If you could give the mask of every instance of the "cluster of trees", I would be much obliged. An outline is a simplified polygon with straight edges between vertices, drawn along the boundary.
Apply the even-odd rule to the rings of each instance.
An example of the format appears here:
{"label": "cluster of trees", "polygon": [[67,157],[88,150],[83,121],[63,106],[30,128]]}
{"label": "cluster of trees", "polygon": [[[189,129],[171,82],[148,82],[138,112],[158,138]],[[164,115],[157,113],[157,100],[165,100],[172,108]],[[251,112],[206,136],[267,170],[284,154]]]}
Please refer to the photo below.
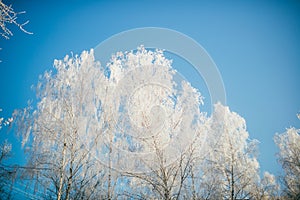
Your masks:
{"label": "cluster of trees", "polygon": [[[203,100],[201,94],[186,81],[178,79],[177,73],[171,66],[171,61],[165,58],[161,50],[149,51],[140,46],[137,51],[124,53],[120,52],[112,56],[110,63],[105,67],[94,59],[93,50],[89,52],[84,51],[80,56],[68,57],[54,62],[54,72],[49,71],[42,75],[36,88],[38,105],[14,112],[15,130],[20,137],[27,156],[27,166],[10,166],[3,163],[11,156],[11,145],[6,141],[0,145],[0,199],[8,199],[14,196],[9,191],[15,179],[23,180],[29,188],[39,192],[37,198],[52,199],[167,199],[300,199],[300,129],[290,128],[284,133],[275,135],[274,140],[279,149],[278,159],[284,170],[284,175],[280,177],[281,191],[275,176],[266,171],[261,178],[257,156],[258,141],[249,138],[244,119],[224,105],[216,104],[212,115],[208,116],[200,110]],[[8,40],[13,34],[7,25],[14,24],[26,33],[32,34],[23,28],[29,21],[19,24],[16,17],[25,12],[16,12],[0,0],[0,17],[1,35]],[[0,129],[12,123],[12,119],[5,120],[0,117]]]}
{"label": "cluster of trees", "polygon": [[[200,110],[203,100],[201,94],[187,82],[178,78],[176,71],[171,66],[171,61],[165,58],[161,50],[150,51],[141,46],[135,51],[114,54],[110,62],[105,67],[95,60],[92,49],[89,53],[85,51],[79,56],[67,56],[62,60],[54,60],[54,72],[47,71],[40,79],[36,87],[38,105],[14,112],[16,131],[22,139],[22,143],[27,155],[27,164],[18,176],[47,199],[188,199],[279,199],[279,185],[274,176],[267,171],[261,178],[257,156],[258,141],[249,138],[244,118],[219,103],[215,105],[212,115],[208,116]],[[300,141],[299,130],[292,128],[285,133],[276,135],[275,141],[280,150],[278,156],[286,174],[282,178],[284,185],[284,198],[299,199]]]}

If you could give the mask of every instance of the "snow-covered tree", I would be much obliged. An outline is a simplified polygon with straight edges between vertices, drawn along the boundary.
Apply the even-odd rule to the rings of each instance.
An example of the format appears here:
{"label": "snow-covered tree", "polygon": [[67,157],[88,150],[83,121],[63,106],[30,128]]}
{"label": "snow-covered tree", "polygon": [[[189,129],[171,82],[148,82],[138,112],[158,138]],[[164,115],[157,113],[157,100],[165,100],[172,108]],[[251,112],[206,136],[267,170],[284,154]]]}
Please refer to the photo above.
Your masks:
{"label": "snow-covered tree", "polygon": [[257,200],[273,200],[278,199],[280,195],[279,194],[280,188],[278,183],[274,175],[266,171],[267,172],[264,172],[263,176],[251,193],[252,197]]}
{"label": "snow-covered tree", "polygon": [[4,164],[5,160],[9,158],[11,155],[11,153],[12,145],[5,140],[1,145],[0,143],[0,193],[1,199],[3,198],[9,199],[10,195],[10,190],[11,184],[13,180],[15,173],[16,173],[14,169]]}
{"label": "snow-covered tree", "polygon": [[[300,130],[293,127],[288,129],[284,133],[275,135],[274,140],[279,149],[278,160],[282,166],[285,174],[282,178],[283,184],[285,188],[283,190],[285,197],[291,199],[300,199]],[[298,116],[299,120],[300,118],[299,114]]]}
{"label": "snow-covered tree", "polygon": [[[6,160],[11,157],[12,154],[11,149],[12,151],[12,146],[6,139],[4,142],[0,144],[0,194],[1,198],[5,198],[9,199],[10,195],[10,187],[12,182],[14,178],[15,173],[16,173],[15,169],[5,164],[5,160]],[[7,126],[11,124],[12,122],[12,118],[8,118],[6,121],[3,117],[0,117],[0,130],[1,130],[3,126]],[[0,113],[2,111],[1,107],[0,109]]]}
{"label": "snow-covered tree", "polygon": [[45,189],[45,193],[58,199],[100,198],[103,184],[103,169],[95,155],[90,153],[96,149],[103,132],[106,131],[106,117],[103,111],[105,102],[107,85],[107,79],[101,69],[99,63],[95,62],[93,54],[93,49],[89,52],[84,51],[80,56],[70,57],[66,56],[63,60],[55,60],[54,65],[56,72],[47,72],[41,77],[36,89],[37,90],[38,104],[36,109],[32,112],[27,108],[19,114],[18,127],[28,154],[28,167],[32,169],[32,178],[37,181],[37,189]]}
{"label": "snow-covered tree", "polygon": [[154,51],[147,50],[141,46],[135,52],[119,53],[114,56],[109,66],[111,72],[110,79],[114,80],[116,84],[116,99],[119,99],[117,106],[118,110],[122,110],[116,118],[118,124],[114,137],[116,145],[125,153],[121,156],[125,160],[118,160],[124,174],[130,178],[131,186],[135,189],[132,191],[142,197],[151,198],[168,199],[180,197],[184,182],[188,174],[188,167],[192,157],[191,153],[187,150],[192,143],[197,132],[198,126],[202,119],[199,107],[202,103],[201,94],[187,82],[177,77],[176,71],[171,66],[171,61],[165,58],[162,51],[158,50]]}
{"label": "snow-covered tree", "polygon": [[259,164],[256,157],[257,145],[257,141],[249,139],[249,135],[246,129],[246,124],[244,119],[236,113],[229,110],[229,108],[218,103],[214,107],[214,111],[211,118],[208,121],[209,125],[208,142],[211,146],[206,158],[203,163],[202,170],[201,169],[202,175],[200,184],[204,187],[204,195],[201,193],[201,197],[207,198],[238,199],[247,199],[251,198],[251,193],[259,180]]}

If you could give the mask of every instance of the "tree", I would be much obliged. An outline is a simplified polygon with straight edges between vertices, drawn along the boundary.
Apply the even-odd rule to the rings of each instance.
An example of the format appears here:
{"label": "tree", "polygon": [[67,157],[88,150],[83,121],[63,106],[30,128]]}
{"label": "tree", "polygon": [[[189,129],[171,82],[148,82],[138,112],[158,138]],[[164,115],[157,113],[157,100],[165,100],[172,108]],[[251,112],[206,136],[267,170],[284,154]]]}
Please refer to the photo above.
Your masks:
{"label": "tree", "polygon": [[15,169],[11,168],[8,166],[4,164],[5,160],[11,157],[11,151],[12,145],[5,140],[0,146],[0,196],[3,198],[10,199],[10,193],[13,180],[16,173]]}
{"label": "tree", "polygon": [[218,103],[214,107],[214,112],[208,122],[209,124],[209,136],[208,140],[213,140],[207,143],[212,145],[206,159],[203,163],[202,172],[202,178],[201,183],[204,187],[204,197],[209,199],[213,198],[232,199],[249,199],[253,195],[251,194],[256,185],[259,180],[259,164],[256,157],[257,145],[258,141],[249,139],[249,135],[246,129],[245,120],[236,113],[229,110],[229,108]]}
{"label": "tree", "polygon": [[267,200],[265,199],[272,200],[279,199],[279,193],[280,189],[279,185],[276,180],[274,175],[269,173],[270,172],[264,172],[264,174],[262,178],[253,190],[252,195],[255,198],[253,199],[262,200]]}
{"label": "tree", "polygon": [[[300,137],[299,132],[300,134],[300,130],[293,127],[288,129],[284,133],[275,135],[274,140],[279,149],[278,158],[279,163],[281,164],[285,174],[282,178],[283,184],[285,188],[283,190],[284,196],[290,199],[300,199]],[[300,119],[300,115],[298,115],[299,120]]]}
{"label": "tree", "polygon": [[[4,163],[5,161],[6,160],[11,157],[11,153],[12,145],[6,140],[1,144],[0,145],[0,195],[2,198],[6,198],[9,199],[10,197],[10,188],[16,173],[16,169],[13,168],[9,166]],[[12,122],[12,118],[8,118],[6,121],[3,117],[0,117],[0,130],[2,129],[3,125],[6,126],[10,125]],[[0,108],[0,112],[2,111]]]}
{"label": "tree", "polygon": [[128,176],[133,190],[128,195],[138,194],[138,197],[167,199],[176,198],[180,198],[184,183],[188,173],[188,166],[191,161],[192,155],[188,150],[193,141],[197,131],[198,125],[201,121],[201,115],[199,107],[202,103],[202,99],[200,93],[188,83],[178,77],[175,70],[171,68],[171,61],[165,58],[162,51],[158,50],[153,51],[147,50],[142,46],[135,51],[124,53],[119,52],[112,58],[109,68],[111,72],[110,77],[116,84],[116,95],[115,99],[119,99],[116,110],[120,111],[116,117],[117,125],[117,129],[113,137],[116,141],[114,145],[118,147],[121,151],[125,160],[119,159],[117,168],[122,171],[123,175]]}
{"label": "tree", "polygon": [[36,89],[37,90],[38,102],[37,108],[32,112],[28,107],[21,112],[16,113],[19,132],[23,139],[23,144],[26,148],[27,154],[29,157],[27,166],[30,170],[25,173],[32,175],[31,179],[36,180],[36,189],[43,189],[49,197],[54,197],[58,199],[101,198],[102,193],[104,170],[100,163],[91,152],[96,150],[99,139],[105,130],[106,124],[103,108],[107,83],[107,78],[103,76],[99,63],[94,61],[92,49],[90,53],[85,51],[80,56],[70,57],[66,56],[63,60],[55,60],[54,66],[57,73],[47,72],[41,77]]}

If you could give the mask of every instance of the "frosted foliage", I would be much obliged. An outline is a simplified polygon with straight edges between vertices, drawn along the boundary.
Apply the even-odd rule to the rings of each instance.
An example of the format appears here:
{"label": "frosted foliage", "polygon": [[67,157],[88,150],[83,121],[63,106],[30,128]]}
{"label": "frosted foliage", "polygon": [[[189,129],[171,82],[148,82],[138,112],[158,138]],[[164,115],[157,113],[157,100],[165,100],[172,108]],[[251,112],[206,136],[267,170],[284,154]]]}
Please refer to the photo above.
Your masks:
{"label": "frosted foliage", "polygon": [[[93,50],[89,52],[84,51],[80,56],[69,57],[67,56],[62,60],[54,60],[55,73],[50,71],[41,76],[36,89],[39,101],[36,109],[32,114],[29,109],[24,109],[22,118],[25,123],[23,138],[23,144],[30,145],[30,154],[29,165],[40,168],[50,168],[58,172],[50,176],[47,171],[43,171],[37,176],[47,189],[49,181],[57,178],[55,187],[60,188],[60,196],[62,193],[63,183],[68,177],[72,177],[72,183],[74,188],[76,184],[76,179],[82,176],[87,177],[95,177],[88,181],[97,183],[97,178],[100,174],[101,169],[99,164],[87,151],[94,149],[99,134],[103,131],[105,125],[102,112],[102,106],[105,96],[105,92],[108,81],[101,69],[100,64],[94,61]],[[72,168],[72,173],[67,170]],[[33,141],[28,142],[29,138]],[[89,163],[84,165],[81,163]]]}
{"label": "frosted foliage", "polygon": [[[81,56],[69,59],[67,55],[62,62],[62,60],[55,60],[54,65],[57,72],[54,76],[50,71],[46,73],[39,83],[37,89],[41,100],[38,105],[38,112],[36,112],[36,120],[33,127],[33,131],[40,133],[35,135],[34,139],[38,141],[44,141],[43,137],[48,137],[48,130],[52,130],[52,136],[49,142],[43,145],[46,149],[49,144],[49,148],[55,146],[56,141],[70,134],[78,136],[87,136],[86,131],[95,131],[93,126],[97,124],[100,116],[97,115],[97,109],[101,109],[100,107],[102,91],[95,87],[100,84],[105,86],[105,77],[100,73],[99,64],[94,63],[93,52],[83,52]],[[84,131],[83,133],[78,133],[79,130]],[[38,137],[42,137],[39,140]]]}
{"label": "frosted foliage", "polygon": [[[171,70],[171,61],[165,58],[162,51],[161,50],[151,51],[147,51],[143,46],[139,46],[141,47],[138,47],[137,52],[119,52],[112,56],[111,61],[108,66],[111,72],[110,76],[113,81],[117,82],[124,78],[124,76],[127,76],[127,73],[138,68],[142,66],[165,66],[166,68],[159,70]],[[167,80],[170,79],[170,73],[166,73],[164,74],[160,74],[164,77],[159,77],[161,78],[165,77]],[[143,79],[145,77],[139,77],[139,78]]]}
{"label": "frosted foliage", "polygon": [[[30,107],[15,113],[20,134],[23,139],[22,143],[26,148],[28,155],[28,176],[38,184],[37,188],[43,190],[48,197],[59,199],[116,199],[120,198],[145,199],[255,199],[271,198],[279,189],[273,174],[265,172],[263,179],[259,178],[259,164],[257,158],[257,149],[258,141],[250,139],[245,120],[240,116],[219,103],[214,106],[214,110],[210,118],[199,110],[204,101],[198,90],[194,88],[172,68],[172,61],[167,59],[161,50],[148,50],[141,46],[136,50],[128,52],[118,52],[112,56],[110,62],[103,67],[95,59],[93,49],[89,52],[85,51],[79,56],[66,56],[63,60],[54,60],[54,69],[41,76],[36,88],[38,105],[34,109]],[[299,130],[292,128],[285,133],[276,136],[275,140],[280,149],[280,159],[283,163],[290,162],[293,156],[299,155]],[[293,167],[291,171],[299,174],[299,168]],[[288,178],[289,182],[294,183],[296,179]],[[0,118],[0,125],[5,120]],[[286,176],[293,177],[293,173]],[[4,151],[9,150],[8,145]]]}
{"label": "frosted foliage", "polygon": [[[209,145],[210,152],[208,152],[207,161],[204,162],[203,171],[208,174],[213,173],[215,178],[213,183],[209,178],[206,180],[204,179],[204,183],[208,185],[213,184],[219,185],[216,189],[223,195],[223,198],[246,198],[253,189],[259,179],[258,171],[259,169],[259,164],[256,158],[256,152],[257,140],[249,140],[249,135],[246,129],[245,120],[236,113],[230,111],[229,108],[218,103],[215,105],[213,115],[208,121],[209,127],[208,140],[207,144]],[[207,169],[206,166],[210,166],[209,162],[214,165],[214,170]]]}
{"label": "frosted foliage", "polygon": [[256,187],[254,187],[252,192],[251,193],[251,197],[252,195],[253,199],[264,199],[262,200],[269,199],[278,199],[278,194],[280,189],[279,185],[276,180],[274,175],[267,171],[265,172],[264,173],[262,179],[258,182]]}
{"label": "frosted foliage", "polygon": [[[225,153],[229,154],[225,156],[227,156],[230,160],[232,156],[231,154],[232,152],[236,154],[235,157],[238,157],[240,153],[242,155],[248,151],[248,148],[252,146],[255,141],[249,140],[249,135],[246,128],[245,120],[235,112],[231,112],[228,107],[223,106],[220,104],[216,104],[213,115],[211,119],[211,128],[213,132],[219,133],[218,145]],[[230,151],[226,150],[230,149]]]}
{"label": "frosted foliage", "polygon": [[[2,117],[0,117],[0,130],[1,130],[3,126],[8,126],[9,125],[13,122],[13,118],[9,118],[6,120]],[[0,113],[2,111],[1,107],[0,109]]]}
{"label": "frosted foliage", "polygon": [[[119,188],[114,185],[122,179],[116,171],[127,173],[146,172],[160,174],[156,170],[162,169],[169,170],[182,167],[183,156],[197,135],[206,136],[198,131],[203,118],[198,107],[203,103],[199,92],[183,79],[175,79],[176,71],[172,69],[170,60],[166,59],[160,50],[150,51],[141,46],[136,51],[115,53],[105,69],[99,63],[95,61],[92,49],[89,53],[85,51],[79,56],[66,56],[63,60],[54,60],[54,70],[46,72],[41,78],[36,88],[38,101],[37,108],[33,110],[29,107],[14,115],[19,115],[18,123],[23,140],[23,145],[28,147],[29,158],[28,165],[40,168],[51,169],[51,171],[39,171],[31,173],[44,190],[59,198],[73,198],[70,190],[82,186],[85,194],[94,190],[93,195],[98,198],[96,191],[100,192],[105,190],[105,198],[112,198],[114,193]],[[178,172],[174,174],[165,183],[172,184],[169,189],[173,191],[180,178]],[[142,179],[138,179],[141,185],[147,185]]]}
{"label": "frosted foliage", "polygon": [[19,12],[14,11],[12,5],[7,5],[1,0],[0,1],[0,25],[1,29],[0,34],[2,36],[6,39],[10,39],[11,36],[13,36],[13,34],[11,30],[9,28],[9,24],[13,24],[18,27],[24,32],[28,34],[32,34],[24,29],[24,27],[29,21],[24,22],[26,23],[19,23],[18,20],[17,21],[19,15],[25,13],[25,11]]}
{"label": "frosted foliage", "polygon": [[[124,166],[131,170],[146,170],[140,165],[144,162],[147,165],[153,165],[157,150],[164,151],[165,159],[171,162],[176,158],[179,152],[183,151],[193,139],[200,116],[199,106],[201,105],[202,100],[199,92],[183,80],[177,81],[175,79],[176,71],[171,68],[171,61],[165,58],[162,51],[158,50],[153,51],[147,50],[141,45],[136,51],[126,52],[124,53],[120,52],[113,56],[108,66],[110,70],[110,81],[115,84],[114,93],[115,110],[122,111],[113,116],[117,126],[115,138],[117,148],[122,150],[126,154],[125,159],[132,158],[135,162],[129,163],[124,160]],[[130,141],[127,143],[123,141]]]}
{"label": "frosted foliage", "polygon": [[284,187],[285,185],[284,192],[291,198],[299,198],[300,194],[300,158],[300,129],[297,129],[293,127],[288,129],[284,133],[275,135],[274,140],[279,149],[278,158],[278,159],[281,164],[283,168],[285,173],[283,179]]}
{"label": "frosted foliage", "polygon": [[266,182],[269,182],[271,184],[275,184],[276,183],[275,176],[274,175],[269,173],[270,172],[265,172],[264,175],[265,180],[266,178]]}
{"label": "frosted foliage", "polygon": [[[136,130],[140,129],[143,131],[139,131],[139,134],[143,134],[145,138],[151,136],[156,133],[154,132],[159,132],[164,126],[169,127],[171,122],[168,120],[168,116],[171,116],[174,111],[175,102],[169,97],[170,93],[160,86],[158,85],[148,85],[137,89],[134,94],[129,100],[130,104],[128,106],[128,112],[131,123],[136,126]],[[138,136],[143,137],[142,135]]]}
{"label": "frosted foliage", "polygon": [[[37,184],[37,188],[43,190],[48,197],[59,199],[117,199],[123,195],[135,199],[255,199],[270,198],[275,195],[279,188],[272,174],[265,172],[263,179],[259,178],[259,164],[257,158],[257,149],[258,141],[250,139],[245,120],[240,116],[219,103],[214,106],[214,111],[210,117],[199,111],[203,101],[201,94],[172,68],[172,61],[167,59],[161,50],[148,50],[141,46],[137,50],[126,52],[118,52],[112,56],[110,62],[103,67],[95,60],[93,49],[89,52],[85,51],[79,56],[66,56],[63,60],[54,60],[54,69],[41,76],[36,88],[38,105],[34,109],[30,107],[15,113],[20,134],[23,139],[22,143],[26,148],[28,154],[27,173]],[[299,130],[291,128],[281,135],[277,135],[275,140],[280,149],[280,157],[283,161],[299,154]],[[0,125],[5,120],[0,118]],[[6,120],[9,124],[13,120]],[[7,146],[5,151],[10,151]]]}
{"label": "frosted foliage", "polygon": [[0,157],[0,161],[2,161],[2,159],[7,157],[11,152],[12,148],[12,146],[6,139],[2,145],[1,143],[0,149],[0,153],[1,153]]}
{"label": "frosted foliage", "polygon": [[[83,51],[81,55],[67,56],[61,60],[54,60],[54,70],[45,72],[36,86],[37,98],[37,107],[29,107],[14,113],[19,134],[23,137],[22,143],[28,154],[28,159],[26,175],[37,184],[36,188],[45,194],[45,198],[58,199],[117,199],[121,198],[144,199],[270,199],[275,196],[279,189],[274,176],[267,171],[260,180],[259,173],[259,163],[257,159],[257,140],[250,139],[244,118],[219,103],[215,104],[213,114],[209,117],[199,110],[204,101],[199,91],[172,68],[172,61],[166,58],[162,50],[148,50],[141,46],[137,50],[126,52],[118,52],[112,56],[110,62],[103,67],[95,60],[93,51]],[[298,129],[290,128],[284,133],[275,136],[275,141],[280,150],[279,159],[286,171],[285,182],[292,188],[299,185],[299,168],[300,142]],[[7,154],[12,150],[8,144],[1,147],[1,152]],[[10,124],[13,120],[0,118],[0,126]]]}
{"label": "frosted foliage", "polygon": [[275,138],[275,142],[279,148],[280,149],[280,153],[279,154],[281,158],[286,159],[291,159],[295,157],[299,152],[300,154],[300,134],[299,136],[300,131],[299,129],[291,128],[289,128],[285,133],[280,135],[278,133]]}

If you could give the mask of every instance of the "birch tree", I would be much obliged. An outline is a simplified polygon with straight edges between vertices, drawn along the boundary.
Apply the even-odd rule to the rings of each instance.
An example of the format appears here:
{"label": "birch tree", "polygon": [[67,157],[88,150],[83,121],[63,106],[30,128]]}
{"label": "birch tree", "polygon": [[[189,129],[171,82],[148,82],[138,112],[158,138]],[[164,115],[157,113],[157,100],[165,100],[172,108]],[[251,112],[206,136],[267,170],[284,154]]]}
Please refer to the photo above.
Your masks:
{"label": "birch tree", "polygon": [[[14,178],[15,174],[16,174],[16,170],[12,167],[5,164],[5,161],[12,156],[12,151],[11,153],[12,148],[12,144],[10,144],[6,139],[4,142],[0,144],[0,196],[3,198],[5,198],[9,199],[10,197],[10,188]],[[5,119],[2,117],[0,117],[0,130],[1,130],[3,126],[7,126],[11,124],[12,122],[12,118]],[[0,109],[0,113],[2,111],[1,107]]]}
{"label": "birch tree", "polygon": [[31,112],[28,108],[19,114],[19,130],[23,138],[23,145],[25,145],[28,157],[28,166],[33,169],[32,173],[32,179],[36,180],[37,185],[37,189],[44,189],[47,195],[59,199],[100,198],[103,184],[103,168],[100,163],[90,151],[94,151],[102,134],[105,130],[105,118],[103,110],[107,80],[98,63],[94,61],[92,49],[90,53],[85,51],[80,56],[70,57],[66,56],[63,60],[55,60],[54,64],[55,72],[47,72],[41,77],[36,89],[37,90],[38,104],[36,109]]}
{"label": "birch tree", "polygon": [[166,199],[179,198],[187,175],[192,156],[187,150],[192,143],[196,135],[198,126],[201,122],[200,106],[202,103],[202,98],[199,92],[187,82],[183,80],[171,66],[171,61],[165,58],[161,50],[150,51],[141,46],[135,51],[124,53],[120,52],[114,56],[109,65],[111,71],[110,78],[116,82],[116,95],[115,99],[119,99],[117,106],[117,110],[122,110],[116,118],[118,124],[114,139],[117,146],[124,154],[120,157],[126,160],[118,160],[120,166],[122,166],[122,173],[128,177],[133,191],[141,197]]}
{"label": "birch tree", "polygon": [[[291,127],[281,134],[276,134],[274,138],[275,144],[279,147],[278,160],[280,164],[281,164],[285,174],[282,178],[283,184],[284,185],[283,194],[286,198],[291,199],[300,199],[300,134],[300,130],[293,127]],[[300,115],[298,115],[299,120],[300,119]]]}
{"label": "birch tree", "polygon": [[217,140],[211,148],[210,154],[209,154],[205,163],[209,163],[208,168],[212,168],[203,170],[204,174],[202,184],[208,185],[205,190],[206,192],[213,191],[208,194],[218,195],[218,198],[222,197],[224,199],[247,199],[251,198],[251,193],[259,180],[259,164],[256,157],[257,145],[257,140],[249,140],[249,135],[246,129],[245,120],[236,113],[230,111],[229,108],[220,104],[216,104],[212,116],[209,121],[210,125],[210,132],[209,136],[213,136],[212,140]]}
{"label": "birch tree", "polygon": [[264,172],[263,176],[259,182],[256,186],[251,193],[251,194],[254,199],[261,200],[267,200],[265,199],[272,200],[279,199],[280,193],[279,195],[280,189],[280,187],[274,175],[266,171],[267,172]]}
{"label": "birch tree", "polygon": [[12,145],[5,140],[1,145],[0,143],[0,196],[3,198],[10,199],[10,194],[11,188],[13,181],[15,173],[16,173],[15,169],[12,168],[6,165],[5,164],[5,160],[11,157],[11,153]]}

